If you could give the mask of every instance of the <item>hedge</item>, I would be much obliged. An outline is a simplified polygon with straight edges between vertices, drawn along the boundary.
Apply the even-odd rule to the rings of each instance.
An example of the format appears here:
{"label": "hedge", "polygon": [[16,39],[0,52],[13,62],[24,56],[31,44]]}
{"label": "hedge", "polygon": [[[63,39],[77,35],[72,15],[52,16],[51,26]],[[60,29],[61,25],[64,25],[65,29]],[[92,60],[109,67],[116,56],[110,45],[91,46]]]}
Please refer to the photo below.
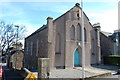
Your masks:
{"label": "hedge", "polygon": [[120,55],[108,55],[110,56],[105,56],[104,59],[104,64],[113,65],[115,65],[120,66]]}

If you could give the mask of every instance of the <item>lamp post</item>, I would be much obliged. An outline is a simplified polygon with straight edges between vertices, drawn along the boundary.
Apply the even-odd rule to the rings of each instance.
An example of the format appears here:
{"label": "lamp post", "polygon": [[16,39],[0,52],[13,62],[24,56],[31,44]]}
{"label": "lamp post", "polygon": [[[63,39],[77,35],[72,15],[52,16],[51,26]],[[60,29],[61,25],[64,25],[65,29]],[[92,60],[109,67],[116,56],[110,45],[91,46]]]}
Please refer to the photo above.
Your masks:
{"label": "lamp post", "polygon": [[8,34],[9,30],[7,33],[7,39],[8,51],[7,51],[9,54],[9,38]]}
{"label": "lamp post", "polygon": [[116,55],[119,55],[119,36],[117,31],[116,36]]}
{"label": "lamp post", "polygon": [[[17,25],[14,26],[17,28],[17,32],[16,36],[17,34],[16,39],[16,52],[18,51],[17,43],[18,39],[18,32],[19,26]],[[16,53],[15,58],[15,70],[16,70],[17,58],[17,53]]]}
{"label": "lamp post", "polygon": [[84,43],[84,18],[83,5],[83,0],[81,0],[81,13],[82,23],[81,21],[82,25],[82,79],[84,80],[85,76],[85,70],[84,72],[85,62],[85,56]]}

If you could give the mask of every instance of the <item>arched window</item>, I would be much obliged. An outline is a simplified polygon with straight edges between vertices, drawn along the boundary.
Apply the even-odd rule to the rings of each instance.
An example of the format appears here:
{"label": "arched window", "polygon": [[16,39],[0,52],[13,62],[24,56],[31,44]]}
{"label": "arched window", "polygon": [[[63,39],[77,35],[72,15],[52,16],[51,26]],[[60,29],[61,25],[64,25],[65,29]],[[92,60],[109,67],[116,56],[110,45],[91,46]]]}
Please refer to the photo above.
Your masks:
{"label": "arched window", "polygon": [[31,56],[33,53],[33,42],[30,43],[31,51]]}
{"label": "arched window", "polygon": [[84,29],[84,40],[86,43],[87,39],[87,33],[85,27]]}
{"label": "arched window", "polygon": [[56,53],[61,53],[61,37],[59,33],[57,34],[56,35]]}
{"label": "arched window", "polygon": [[73,25],[70,29],[70,38],[71,40],[75,40],[75,27]]}
{"label": "arched window", "polygon": [[82,40],[82,36],[81,38],[82,34],[81,29],[81,25],[79,23],[77,26],[77,40],[81,41]]}
{"label": "arched window", "polygon": [[39,39],[37,39],[36,46],[36,56],[38,56],[38,54],[39,48],[38,50],[39,46]]}

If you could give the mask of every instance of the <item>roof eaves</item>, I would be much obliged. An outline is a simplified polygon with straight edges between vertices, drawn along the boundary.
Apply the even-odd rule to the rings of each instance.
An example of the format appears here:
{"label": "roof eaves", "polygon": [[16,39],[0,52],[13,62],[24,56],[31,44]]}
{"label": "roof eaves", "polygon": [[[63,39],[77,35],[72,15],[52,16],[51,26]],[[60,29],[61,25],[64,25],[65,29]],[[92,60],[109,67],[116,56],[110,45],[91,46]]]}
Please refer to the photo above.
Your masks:
{"label": "roof eaves", "polygon": [[[69,12],[75,7],[77,7],[75,6],[69,10],[57,18],[53,21],[53,22],[57,20],[61,17],[68,13]],[[88,20],[89,22],[89,19],[85,13],[84,10],[83,12],[85,16]],[[79,10],[83,9],[79,6],[77,6],[78,7],[81,9]]]}
{"label": "roof eaves", "polygon": [[105,35],[104,33],[100,32],[103,36],[109,39],[109,40],[113,42],[114,41],[110,39],[109,36]]}
{"label": "roof eaves", "polygon": [[38,29],[30,35],[27,37],[26,38],[26,39],[35,34],[47,28],[47,25],[44,25]]}
{"label": "roof eaves", "polygon": [[56,18],[53,22],[54,22],[60,18],[61,17],[68,13],[68,12],[74,8],[75,7],[72,8],[60,16]]}

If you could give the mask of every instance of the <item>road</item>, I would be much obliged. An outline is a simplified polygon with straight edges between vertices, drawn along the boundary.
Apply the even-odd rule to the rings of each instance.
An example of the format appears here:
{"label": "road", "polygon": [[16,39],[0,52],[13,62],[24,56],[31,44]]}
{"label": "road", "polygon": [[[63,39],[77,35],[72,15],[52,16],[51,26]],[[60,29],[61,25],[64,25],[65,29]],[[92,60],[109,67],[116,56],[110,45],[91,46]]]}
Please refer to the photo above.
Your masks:
{"label": "road", "polygon": [[18,71],[10,70],[6,69],[4,72],[5,77],[4,75],[5,78],[3,79],[8,80],[24,80],[24,78],[20,75],[18,75],[20,74],[16,72]]}
{"label": "road", "polygon": [[112,74],[111,76],[103,77],[106,78],[117,79],[119,79],[120,80],[120,74]]}
{"label": "road", "polygon": [[3,66],[4,71],[3,76],[4,79],[7,80],[24,80],[24,79],[18,72],[18,70],[10,70],[5,67],[7,66]]}

